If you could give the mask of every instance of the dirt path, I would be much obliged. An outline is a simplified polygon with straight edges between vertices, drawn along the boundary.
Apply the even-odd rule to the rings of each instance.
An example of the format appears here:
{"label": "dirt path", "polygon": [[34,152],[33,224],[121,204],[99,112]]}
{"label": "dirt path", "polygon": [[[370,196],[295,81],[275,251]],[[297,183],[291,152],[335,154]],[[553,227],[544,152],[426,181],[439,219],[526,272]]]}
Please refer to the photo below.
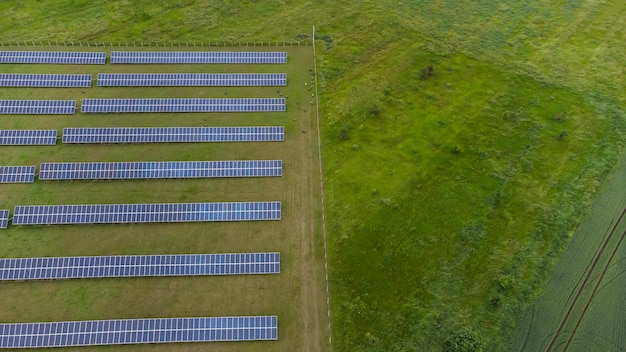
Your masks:
{"label": "dirt path", "polygon": [[328,350],[328,331],[325,324],[327,312],[325,285],[323,229],[320,205],[322,191],[321,177],[318,163],[321,151],[318,143],[316,110],[311,105],[310,118],[301,122],[301,137],[302,163],[300,168],[302,189],[296,190],[302,198],[301,214],[297,217],[300,222],[301,244],[300,248],[301,270],[300,276],[302,323],[300,330],[303,332],[302,347],[301,351],[320,352]]}

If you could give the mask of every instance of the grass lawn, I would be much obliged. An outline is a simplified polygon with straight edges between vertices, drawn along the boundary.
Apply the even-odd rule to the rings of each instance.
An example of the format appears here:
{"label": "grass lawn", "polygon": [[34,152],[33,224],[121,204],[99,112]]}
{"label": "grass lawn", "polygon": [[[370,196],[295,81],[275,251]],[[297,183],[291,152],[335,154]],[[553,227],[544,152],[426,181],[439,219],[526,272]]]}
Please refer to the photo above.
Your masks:
{"label": "grass lawn", "polygon": [[[44,116],[4,115],[0,123],[2,129],[46,128],[62,131],[62,127],[129,126],[221,126],[280,125],[286,128],[285,141],[264,143],[197,143],[106,145],[75,145],[59,143],[55,146],[4,146],[0,152],[3,165],[37,165],[42,162],[71,161],[145,161],[282,159],[284,167],[284,177],[274,178],[36,182],[32,184],[1,184],[0,208],[12,209],[15,205],[38,204],[149,203],[280,200],[283,205],[282,221],[213,223],[48,226],[11,226],[2,232],[3,240],[0,255],[4,257],[241,252],[280,251],[282,256],[282,274],[263,276],[199,277],[77,280],[37,282],[3,282],[2,287],[0,320],[7,322],[49,321],[162,317],[253,315],[279,315],[279,339],[275,342],[211,343],[211,347],[221,351],[298,350],[303,343],[319,349],[327,333],[321,326],[326,313],[322,288],[323,261],[322,244],[315,235],[319,231],[319,173],[313,162],[317,162],[317,138],[312,129],[314,120],[310,102],[310,93],[303,83],[312,81],[312,47],[266,48],[266,50],[288,50],[290,63],[283,65],[3,65],[5,72],[78,73],[129,72],[287,72],[288,87],[147,87],[137,88],[97,87],[85,88],[4,88],[0,93],[1,99],[68,99],[128,97],[267,97],[288,96],[286,113],[85,114]],[[133,350],[200,350],[208,347],[205,343],[124,347]]]}
{"label": "grass lawn", "polygon": [[[626,87],[623,83],[626,6],[620,1],[510,2],[491,0],[468,3],[433,1],[354,1],[214,3],[196,0],[120,2],[71,0],[34,2],[8,1],[0,4],[2,39],[6,40],[62,40],[100,42],[152,41],[165,42],[278,42],[310,39],[311,26],[316,25],[325,184],[334,351],[452,351],[453,342],[461,340],[490,352],[512,349],[511,335],[525,309],[539,296],[565,246],[623,151],[626,134]],[[311,130],[299,120],[286,122],[292,137],[309,138]],[[310,116],[309,91],[303,90],[299,114]],[[111,158],[130,149],[108,146]],[[292,285],[309,281],[306,274],[292,277]],[[245,193],[240,187],[229,186],[229,196]],[[292,94],[290,90],[289,115],[297,110]],[[163,117],[157,114],[143,122],[150,125]],[[235,156],[237,151],[210,151],[206,152]],[[63,145],[47,157],[63,156]],[[246,115],[246,123],[263,115]],[[121,115],[117,125],[131,122]],[[239,118],[228,115],[228,123]],[[279,188],[280,194],[294,190]],[[264,148],[256,153],[270,153]]]}

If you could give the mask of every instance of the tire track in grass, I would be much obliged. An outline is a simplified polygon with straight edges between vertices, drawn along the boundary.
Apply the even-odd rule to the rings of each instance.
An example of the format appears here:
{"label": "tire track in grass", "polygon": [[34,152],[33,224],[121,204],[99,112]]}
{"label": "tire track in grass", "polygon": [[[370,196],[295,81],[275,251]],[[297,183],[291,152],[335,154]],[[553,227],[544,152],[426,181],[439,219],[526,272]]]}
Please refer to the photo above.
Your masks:
{"label": "tire track in grass", "polygon": [[[626,236],[626,230],[624,230],[618,242],[614,248],[612,253],[599,278],[577,322],[568,339],[563,351],[567,351],[576,332],[580,324],[584,317],[586,312],[594,298],[606,273],[608,270],[621,244]],[[626,209],[623,210],[626,212]]]}
{"label": "tire track in grass", "polygon": [[[565,315],[545,352],[551,352],[559,336],[574,308],[593,272],[600,259],[601,259],[604,251],[606,249],[616,230],[626,214],[626,208],[624,208],[621,214],[596,254],[591,266],[589,269],[572,302],[569,306]],[[592,300],[603,277],[608,268],[613,257],[620,245],[626,233],[625,231],[616,246],[615,245],[614,251],[603,271],[601,276],[598,280],[596,287],[592,293],[582,313],[577,322],[576,327],[571,334],[565,347],[564,351],[566,350],[577,328],[585,313],[587,308]]]}

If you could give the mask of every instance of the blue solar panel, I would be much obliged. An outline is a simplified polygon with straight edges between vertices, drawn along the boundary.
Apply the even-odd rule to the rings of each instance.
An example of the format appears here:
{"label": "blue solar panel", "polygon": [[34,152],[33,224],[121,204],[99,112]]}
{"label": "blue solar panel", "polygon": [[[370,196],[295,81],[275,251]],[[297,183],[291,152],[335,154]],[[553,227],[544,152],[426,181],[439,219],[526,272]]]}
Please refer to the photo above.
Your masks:
{"label": "blue solar panel", "polygon": [[92,82],[92,78],[90,74],[4,74],[0,73],[0,86],[3,87],[90,87]]}
{"label": "blue solar panel", "polygon": [[276,252],[264,252],[262,253],[201,254],[165,255],[96,256],[88,257],[55,257],[33,258],[0,258],[0,280],[8,281],[13,280],[64,279],[79,278],[136,277],[159,276],[194,276],[217,275],[270,274],[280,273],[280,254]]}
{"label": "blue solar panel", "polygon": [[57,130],[0,130],[0,145],[55,145],[57,138]]}
{"label": "blue solar panel", "polygon": [[37,63],[60,64],[105,64],[106,52],[64,52],[42,51],[0,51],[0,63]]}
{"label": "blue solar panel", "polygon": [[4,229],[7,228],[8,224],[9,214],[9,210],[5,210],[3,209],[1,210],[0,211],[0,229]]}
{"label": "blue solar panel", "polygon": [[35,166],[0,166],[0,183],[30,183],[34,182],[35,172]]}
{"label": "blue solar panel", "polygon": [[155,204],[100,204],[78,205],[53,205],[15,206],[12,223],[16,225],[62,224],[95,224],[169,222],[239,221],[266,220],[281,220],[281,202],[234,202],[232,203],[177,203]]}
{"label": "blue solar panel", "polygon": [[76,100],[0,100],[0,114],[75,114]]}
{"label": "blue solar panel", "polygon": [[136,64],[149,63],[164,64],[187,63],[231,64],[281,64],[287,62],[287,52],[164,52],[144,51],[140,52],[128,51],[111,51],[111,63],[116,64]]}
{"label": "blue solar panel", "polygon": [[97,86],[102,86],[285,86],[287,82],[285,73],[234,73],[232,74],[224,73],[136,73],[132,74],[120,73],[109,74],[101,73],[98,76]]}
{"label": "blue solar panel", "polygon": [[258,112],[285,111],[285,98],[168,98],[166,99],[82,99],[81,112],[87,113],[161,112]]}
{"label": "blue solar panel", "polygon": [[104,128],[64,128],[62,139],[63,143],[182,143],[205,142],[242,142],[265,141],[284,141],[284,126],[250,126],[248,127],[166,127]]}
{"label": "blue solar panel", "polygon": [[98,180],[121,179],[157,179],[190,178],[242,177],[259,177],[282,176],[282,160],[237,160],[235,161],[182,161],[160,162],[89,162],[67,163],[42,163],[40,167],[39,179],[44,180]]}
{"label": "blue solar panel", "polygon": [[130,344],[153,343],[229,341],[262,341],[277,340],[278,325],[276,316],[239,316],[235,317],[162,318],[115,320],[80,321],[34,323],[18,323],[0,324],[0,348],[32,348]]}

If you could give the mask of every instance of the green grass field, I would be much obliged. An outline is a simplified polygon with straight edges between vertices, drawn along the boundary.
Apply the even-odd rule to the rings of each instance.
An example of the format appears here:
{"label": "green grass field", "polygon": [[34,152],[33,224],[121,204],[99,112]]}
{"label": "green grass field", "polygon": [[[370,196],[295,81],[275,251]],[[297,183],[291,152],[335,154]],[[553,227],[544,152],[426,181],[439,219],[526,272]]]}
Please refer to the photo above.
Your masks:
{"label": "green grass field", "polygon": [[626,133],[626,87],[623,83],[626,6],[620,1],[510,2],[491,0],[469,3],[414,0],[389,3],[372,1],[266,2],[216,3],[190,0],[117,2],[69,0],[32,2],[8,1],[0,4],[3,40],[58,40],[123,43],[127,41],[176,42],[245,42],[310,40],[311,25],[317,26],[318,60],[331,293],[333,351],[454,351],[454,342],[462,341],[486,351],[505,351],[513,348],[512,335],[525,310],[540,294],[575,229],[623,152]]}
{"label": "green grass field", "polygon": [[[231,277],[199,277],[75,280],[48,282],[2,282],[0,321],[12,322],[161,317],[251,315],[279,315],[279,342],[221,343],[210,345],[217,350],[275,350],[290,351],[300,349],[303,340],[318,348],[327,332],[317,325],[326,315],[322,287],[323,261],[322,244],[314,234],[319,231],[319,183],[309,160],[316,160],[317,140],[315,133],[301,133],[313,126],[310,93],[303,83],[311,81],[312,47],[283,48],[289,51],[289,65],[3,65],[4,72],[87,73],[117,72],[287,72],[288,87],[160,87],[138,88],[97,87],[85,88],[4,88],[0,94],[1,99],[68,99],[120,97],[278,97],[280,93],[289,96],[287,113],[91,114],[40,116],[8,115],[2,117],[0,128],[41,128],[61,130],[65,127],[114,126],[221,126],[280,125],[286,128],[285,142],[263,143],[199,143],[107,145],[72,145],[3,147],[1,151],[3,165],[37,165],[41,162],[68,161],[142,161],[282,159],[284,164],[284,177],[278,178],[159,180],[36,182],[32,184],[2,184],[0,207],[12,209],[14,205],[43,204],[152,203],[281,200],[283,205],[283,220],[276,222],[49,226],[11,226],[2,232],[3,240],[0,255],[8,257],[183,253],[218,253],[268,251],[280,251],[282,255],[282,271],[280,275]],[[201,350],[208,347],[204,344],[124,347],[133,350]],[[301,279],[306,271],[313,282]]]}

